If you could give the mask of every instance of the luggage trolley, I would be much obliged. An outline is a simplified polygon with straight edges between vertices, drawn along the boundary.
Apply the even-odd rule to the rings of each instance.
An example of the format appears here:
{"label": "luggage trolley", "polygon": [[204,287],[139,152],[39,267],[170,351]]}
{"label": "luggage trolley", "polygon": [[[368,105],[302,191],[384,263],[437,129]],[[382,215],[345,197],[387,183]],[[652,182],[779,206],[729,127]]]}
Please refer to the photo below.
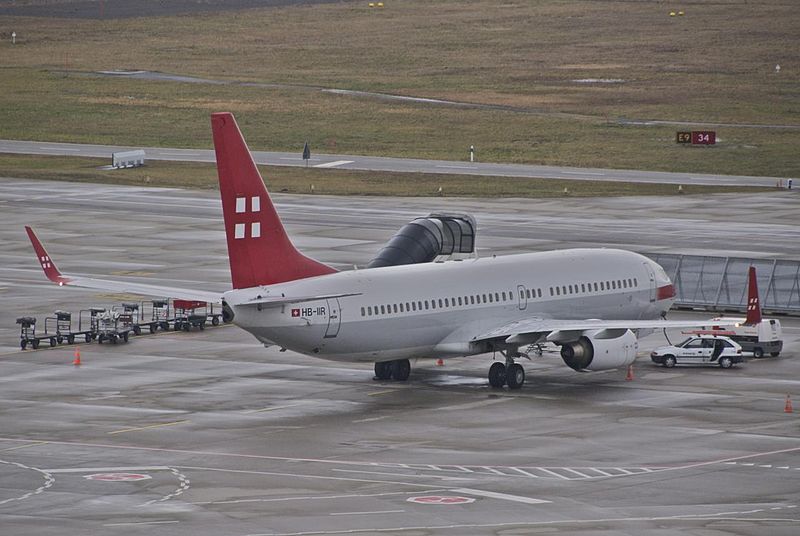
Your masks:
{"label": "luggage trolley", "polygon": [[97,314],[97,324],[98,328],[97,335],[97,340],[100,345],[105,341],[116,344],[120,339],[127,343],[132,329],[130,323],[130,317],[124,318],[119,312],[111,310],[106,310]]}
{"label": "luggage trolley", "polygon": [[[188,332],[192,327],[196,327],[200,330],[204,330],[206,322],[208,318],[207,310],[207,303],[202,301],[182,300],[173,300],[173,305],[175,312],[174,328],[176,332],[182,329]],[[202,309],[202,312],[198,312],[197,309]]]}
{"label": "luggage trolley", "polygon": [[72,331],[72,312],[58,310],[54,312],[54,316],[45,318],[45,335],[50,334],[50,325],[55,323],[55,335],[50,337],[50,345],[54,347],[56,343],[60,344],[66,341],[69,344],[74,344],[76,336],[83,335],[86,342],[90,342],[93,334],[91,330],[81,330],[80,321],[78,331]]}
{"label": "luggage trolley", "polygon": [[[79,311],[79,324],[78,328],[79,332],[86,334],[86,342],[91,342],[92,339],[96,339],[98,335],[99,329],[98,325],[99,323],[98,315],[105,312],[107,310],[102,307],[91,307],[91,308]],[[84,325],[86,325],[86,329],[84,329]]]}
{"label": "luggage trolley", "polygon": [[[123,325],[129,325],[135,336],[136,335],[140,335],[142,330],[141,326],[142,326],[140,315],[140,307],[139,303],[131,302],[125,302],[121,304],[122,310],[119,317],[120,321]],[[151,327],[151,333],[154,331]]]}
{"label": "luggage trolley", "polygon": [[[34,349],[38,349],[41,341],[50,339],[50,335],[40,336],[36,336],[36,325],[37,319],[33,317],[21,317],[16,319],[16,323],[20,325],[20,346],[22,350],[25,350],[29,344]],[[52,341],[51,346],[56,345]]]}
{"label": "luggage trolley", "polygon": [[140,309],[139,322],[140,329],[144,326],[148,327],[150,333],[155,333],[160,328],[164,331],[168,331],[171,323],[174,319],[170,319],[170,308],[169,299],[164,298],[162,299],[154,299],[150,301],[150,318],[147,322],[142,320],[146,317],[146,306],[147,302],[142,301]]}

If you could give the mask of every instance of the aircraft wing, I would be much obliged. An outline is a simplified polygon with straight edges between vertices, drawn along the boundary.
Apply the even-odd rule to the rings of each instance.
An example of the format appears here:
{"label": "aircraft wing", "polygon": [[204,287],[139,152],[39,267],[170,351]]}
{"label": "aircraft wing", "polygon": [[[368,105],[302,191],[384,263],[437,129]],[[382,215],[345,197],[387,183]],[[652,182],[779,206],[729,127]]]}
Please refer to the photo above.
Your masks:
{"label": "aircraft wing", "polygon": [[25,226],[26,231],[31,241],[39,263],[48,279],[60,286],[70,286],[124,293],[131,293],[149,296],[159,296],[216,303],[222,303],[222,293],[202,290],[187,289],[121,281],[99,279],[63,274],[58,269],[31,227]]}
{"label": "aircraft wing", "polygon": [[577,340],[585,331],[601,330],[618,331],[631,330],[635,332],[641,330],[678,329],[685,328],[700,328],[711,323],[718,325],[734,325],[736,321],[713,322],[709,320],[678,320],[674,321],[662,320],[604,320],[598,319],[576,320],[566,320],[535,317],[508,323],[475,336],[471,341],[476,342],[501,339],[508,344],[526,344],[543,341],[554,342],[569,342]]}

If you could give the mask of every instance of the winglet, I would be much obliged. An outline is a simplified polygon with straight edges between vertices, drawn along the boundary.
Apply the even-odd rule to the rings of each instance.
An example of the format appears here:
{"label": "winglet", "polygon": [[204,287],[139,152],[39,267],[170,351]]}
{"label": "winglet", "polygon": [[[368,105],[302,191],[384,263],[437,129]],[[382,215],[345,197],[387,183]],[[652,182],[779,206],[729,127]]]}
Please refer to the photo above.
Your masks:
{"label": "winglet", "polygon": [[227,240],[232,282],[234,289],[267,285],[334,273],[336,270],[303,255],[291,243],[233,115],[226,113],[212,113],[211,120]]}
{"label": "winglet", "polygon": [[69,282],[69,279],[63,276],[52,260],[42,244],[30,226],[25,226],[26,231],[32,244],[38,260],[45,274],[49,280],[60,285],[63,285]]}
{"label": "winglet", "polygon": [[745,324],[748,325],[758,325],[762,320],[762,313],[761,309],[756,274],[756,268],[753,266],[749,267],[747,313]]}

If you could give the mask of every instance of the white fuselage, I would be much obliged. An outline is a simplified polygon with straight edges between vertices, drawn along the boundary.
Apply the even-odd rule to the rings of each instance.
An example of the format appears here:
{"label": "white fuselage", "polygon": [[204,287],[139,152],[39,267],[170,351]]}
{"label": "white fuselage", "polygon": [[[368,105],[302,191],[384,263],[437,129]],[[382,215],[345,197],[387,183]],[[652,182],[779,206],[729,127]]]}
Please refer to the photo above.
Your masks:
{"label": "white fuselage", "polygon": [[[224,295],[234,312],[234,322],[263,342],[325,359],[369,362],[422,357],[432,358],[480,353],[481,349],[470,345],[470,340],[478,334],[512,321],[533,318],[632,320],[657,319],[670,308],[673,298],[658,299],[658,289],[671,284],[662,267],[645,257],[628,251],[609,249],[568,249],[548,252],[348,271],[263,287],[233,290]],[[354,294],[350,296],[275,306],[243,305],[254,298],[339,295]]]}

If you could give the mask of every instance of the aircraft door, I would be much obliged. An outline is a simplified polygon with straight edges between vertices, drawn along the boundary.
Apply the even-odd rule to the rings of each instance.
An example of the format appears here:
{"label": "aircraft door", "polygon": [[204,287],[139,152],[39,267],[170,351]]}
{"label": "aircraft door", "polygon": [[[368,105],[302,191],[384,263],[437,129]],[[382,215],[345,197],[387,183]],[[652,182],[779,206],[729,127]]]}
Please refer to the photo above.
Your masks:
{"label": "aircraft door", "polygon": [[527,303],[526,288],[522,285],[518,285],[517,290],[518,288],[518,302],[520,310],[525,310],[527,307]]}
{"label": "aircraft door", "polygon": [[656,300],[656,293],[657,293],[655,272],[648,262],[644,263],[647,273],[649,279],[650,293],[649,301],[653,304]]}
{"label": "aircraft door", "polygon": [[324,338],[335,338],[338,334],[340,329],[341,317],[340,303],[338,298],[327,299],[328,309],[328,324]]}

